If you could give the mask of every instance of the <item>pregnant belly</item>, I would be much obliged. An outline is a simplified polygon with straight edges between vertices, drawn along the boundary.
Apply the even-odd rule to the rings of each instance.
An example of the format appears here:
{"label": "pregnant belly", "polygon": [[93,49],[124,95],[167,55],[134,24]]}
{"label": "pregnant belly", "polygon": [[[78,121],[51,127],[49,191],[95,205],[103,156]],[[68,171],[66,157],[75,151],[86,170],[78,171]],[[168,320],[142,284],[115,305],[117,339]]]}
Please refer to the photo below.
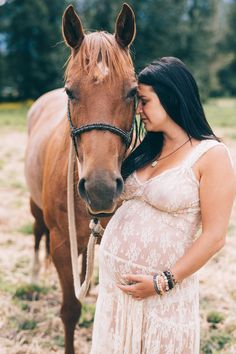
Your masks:
{"label": "pregnant belly", "polygon": [[129,200],[120,207],[108,224],[102,239],[100,247],[100,263],[109,264],[109,270],[111,274],[120,274],[123,272],[141,273],[146,274],[170,267],[183,253],[189,241],[183,237],[183,231],[176,228],[176,224],[166,223],[166,214],[160,211],[139,200]]}

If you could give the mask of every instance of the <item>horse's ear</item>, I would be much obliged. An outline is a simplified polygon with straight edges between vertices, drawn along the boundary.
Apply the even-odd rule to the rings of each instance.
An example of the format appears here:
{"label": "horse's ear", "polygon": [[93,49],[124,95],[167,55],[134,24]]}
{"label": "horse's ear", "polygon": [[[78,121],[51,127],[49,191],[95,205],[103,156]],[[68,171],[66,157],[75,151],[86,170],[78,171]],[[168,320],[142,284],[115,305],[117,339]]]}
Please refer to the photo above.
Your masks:
{"label": "horse's ear", "polygon": [[66,42],[70,47],[74,49],[78,49],[80,46],[84,38],[84,33],[82,24],[72,5],[69,5],[66,9],[63,15],[62,20],[62,30],[63,36]]}
{"label": "horse's ear", "polygon": [[117,17],[116,22],[116,28],[115,37],[117,41],[121,46],[125,48],[130,46],[134,39],[135,38],[136,30],[135,16],[133,11],[129,5],[125,3],[124,3],[121,11]]}

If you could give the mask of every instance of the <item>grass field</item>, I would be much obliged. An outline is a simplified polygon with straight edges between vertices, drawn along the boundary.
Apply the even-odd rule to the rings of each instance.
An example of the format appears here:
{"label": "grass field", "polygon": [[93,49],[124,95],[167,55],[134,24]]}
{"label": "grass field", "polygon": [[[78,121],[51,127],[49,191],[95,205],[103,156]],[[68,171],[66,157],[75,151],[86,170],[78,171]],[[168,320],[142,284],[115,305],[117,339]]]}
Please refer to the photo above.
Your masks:
{"label": "grass field", "polygon": [[0,128],[5,128],[3,129],[12,128],[19,130],[25,130],[26,128],[26,120],[27,112],[30,107],[32,103],[32,101],[25,101],[27,102],[11,103],[1,103],[0,106]]}
{"label": "grass field", "polygon": [[[221,98],[217,99],[210,99],[204,106],[207,118],[209,122],[212,127],[236,127],[236,98]],[[16,129],[20,130],[24,130],[26,126],[26,117],[27,111],[31,105],[33,101],[26,101],[28,102],[12,103],[4,103],[0,104],[0,128],[10,128],[14,127]]]}
{"label": "grass field", "polygon": [[[39,287],[29,285],[32,265],[33,253],[32,219],[29,209],[28,200],[29,196],[24,177],[24,153],[27,139],[26,134],[26,113],[32,102],[0,104],[0,250],[0,354],[64,354],[64,342],[63,329],[59,314],[61,301],[61,291],[55,270],[52,266],[49,270],[42,268]],[[200,272],[200,305],[201,327],[201,354],[236,354],[236,348],[236,213],[236,205],[234,205],[227,236],[227,242],[224,248],[216,255],[208,263]],[[206,114],[210,124],[225,141],[229,147],[236,166],[236,99],[213,99],[208,101],[205,107]],[[75,334],[75,345],[80,354],[88,354],[91,346],[91,335],[97,292],[98,274],[95,275],[91,292],[83,307],[83,312]],[[41,248],[41,263],[44,253]]]}

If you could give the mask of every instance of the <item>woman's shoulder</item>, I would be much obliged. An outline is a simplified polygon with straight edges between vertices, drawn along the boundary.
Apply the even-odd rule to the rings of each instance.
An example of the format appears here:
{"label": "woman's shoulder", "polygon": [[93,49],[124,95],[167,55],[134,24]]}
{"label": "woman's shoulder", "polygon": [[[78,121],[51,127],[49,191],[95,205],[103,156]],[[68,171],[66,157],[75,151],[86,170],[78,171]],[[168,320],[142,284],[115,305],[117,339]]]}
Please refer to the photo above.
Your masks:
{"label": "woman's shoulder", "polygon": [[218,175],[223,177],[227,176],[230,178],[235,178],[234,163],[229,149],[225,143],[214,140],[209,139],[204,142],[205,147],[206,145],[206,150],[202,157],[199,161],[199,169],[202,176],[207,174],[208,175],[213,173],[217,173]]}
{"label": "woman's shoulder", "polygon": [[216,162],[218,157],[221,159],[229,158],[232,164],[233,162],[229,150],[225,144],[215,139],[208,139],[210,138],[199,141],[195,140],[194,145],[192,151],[189,155],[189,158],[187,159],[187,163],[189,163],[192,167],[196,162],[198,166],[199,165],[209,162],[209,160]]}
{"label": "woman's shoulder", "polygon": [[200,141],[194,149],[188,160],[188,164],[194,171],[199,181],[204,177],[209,178],[213,180],[216,175],[220,178],[225,179],[226,177],[232,180],[235,176],[233,165],[233,161],[229,150],[225,143],[222,142],[215,139],[205,139]]}
{"label": "woman's shoulder", "polygon": [[207,139],[202,141],[203,148],[205,153],[202,159],[203,163],[211,163],[218,164],[222,161],[223,162],[224,161],[229,163],[233,166],[233,162],[231,154],[229,149],[225,143],[224,142],[211,139]]}

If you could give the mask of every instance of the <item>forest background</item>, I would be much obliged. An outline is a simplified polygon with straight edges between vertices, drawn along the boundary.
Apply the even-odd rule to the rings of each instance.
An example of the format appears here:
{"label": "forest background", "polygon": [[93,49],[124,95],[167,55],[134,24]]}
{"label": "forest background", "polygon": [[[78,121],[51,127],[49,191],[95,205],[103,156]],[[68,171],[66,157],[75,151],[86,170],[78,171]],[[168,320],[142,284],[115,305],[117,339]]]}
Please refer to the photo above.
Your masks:
{"label": "forest background", "polygon": [[[236,0],[128,0],[135,13],[137,24],[137,35],[132,48],[133,57],[137,73],[147,64],[154,59],[164,56],[176,56],[185,62],[196,77],[203,99],[214,96],[236,96]],[[50,1],[42,0],[0,0],[0,101],[34,99],[52,89],[63,86],[63,79],[64,65],[69,55],[69,50],[64,44],[61,32],[61,18],[64,10],[69,3],[73,3],[82,20],[85,29],[91,31],[98,29],[114,33],[114,22],[123,2],[119,0],[86,0],[72,1],[54,0]]]}

